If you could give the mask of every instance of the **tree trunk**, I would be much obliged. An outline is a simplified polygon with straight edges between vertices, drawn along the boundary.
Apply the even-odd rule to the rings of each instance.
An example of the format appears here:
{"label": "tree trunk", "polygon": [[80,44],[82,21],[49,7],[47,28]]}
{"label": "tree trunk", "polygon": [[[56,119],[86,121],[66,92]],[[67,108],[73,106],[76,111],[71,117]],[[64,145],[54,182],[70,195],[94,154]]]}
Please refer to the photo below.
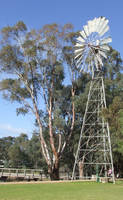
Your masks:
{"label": "tree trunk", "polygon": [[79,163],[79,178],[82,179],[84,175],[83,171],[84,167],[84,164],[81,160]]}
{"label": "tree trunk", "polygon": [[59,180],[59,167],[57,168],[53,168],[52,173],[50,175],[50,179],[53,180]]}
{"label": "tree trunk", "polygon": [[49,165],[48,172],[50,176],[50,179],[53,180],[59,180],[60,176],[59,178],[59,162],[55,163],[57,164],[53,164],[55,165],[51,168]]}

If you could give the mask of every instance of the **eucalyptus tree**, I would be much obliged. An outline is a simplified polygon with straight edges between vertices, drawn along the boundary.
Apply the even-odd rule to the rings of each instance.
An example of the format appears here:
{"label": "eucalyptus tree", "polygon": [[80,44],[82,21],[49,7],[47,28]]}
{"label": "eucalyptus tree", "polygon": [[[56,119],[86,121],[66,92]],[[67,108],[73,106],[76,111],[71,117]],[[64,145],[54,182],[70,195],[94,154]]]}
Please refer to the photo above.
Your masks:
{"label": "eucalyptus tree", "polygon": [[[38,31],[34,30],[29,31],[24,23],[20,21],[13,26],[9,26],[5,27],[1,30],[1,34],[2,42],[1,40],[0,59],[1,69],[7,78],[1,81],[0,86],[0,90],[2,90],[4,98],[9,100],[12,102],[16,101],[21,105],[17,109],[17,114],[26,114],[30,112],[34,115],[39,128],[40,138],[40,142],[43,155],[48,167],[48,171],[50,175],[51,179],[59,179],[59,163],[62,155],[66,146],[69,141],[72,134],[73,129],[75,120],[74,115],[74,103],[72,98],[71,101],[71,110],[66,111],[66,113],[64,116],[61,109],[63,105],[63,100],[65,104],[65,101],[63,92],[64,70],[64,66],[63,68],[64,60],[63,53],[62,49],[66,43],[65,39],[71,31],[71,25],[66,25],[62,27],[56,24],[46,25]],[[72,89],[69,94],[73,97],[75,93]],[[68,124],[69,120],[69,130],[71,131],[66,131],[66,127]]]}

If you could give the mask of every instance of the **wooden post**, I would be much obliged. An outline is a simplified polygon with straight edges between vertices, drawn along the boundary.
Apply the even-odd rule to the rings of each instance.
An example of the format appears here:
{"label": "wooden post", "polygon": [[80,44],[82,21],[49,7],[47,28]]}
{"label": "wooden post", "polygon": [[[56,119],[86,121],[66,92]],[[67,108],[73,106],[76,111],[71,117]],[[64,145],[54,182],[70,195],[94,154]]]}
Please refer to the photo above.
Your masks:
{"label": "wooden post", "polygon": [[42,182],[42,171],[38,172],[40,173],[40,178]]}
{"label": "wooden post", "polygon": [[18,168],[16,171],[16,175],[18,178]]}
{"label": "wooden post", "polygon": [[26,170],[24,168],[24,179],[26,175]]}
{"label": "wooden post", "polygon": [[2,169],[2,175],[3,177],[3,173],[4,169]]}

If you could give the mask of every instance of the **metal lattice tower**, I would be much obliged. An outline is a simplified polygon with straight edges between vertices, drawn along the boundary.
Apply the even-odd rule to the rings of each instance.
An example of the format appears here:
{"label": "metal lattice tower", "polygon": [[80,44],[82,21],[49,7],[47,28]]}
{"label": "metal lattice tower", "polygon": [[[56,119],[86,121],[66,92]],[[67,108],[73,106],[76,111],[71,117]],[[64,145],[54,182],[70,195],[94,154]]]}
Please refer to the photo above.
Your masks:
{"label": "metal lattice tower", "polygon": [[[113,181],[114,183],[114,176],[113,161],[112,156],[111,145],[109,127],[108,123],[104,121],[104,119],[101,114],[102,109],[107,107],[106,106],[105,94],[104,85],[102,71],[95,71],[94,77],[92,79],[90,86],[86,108],[83,120],[83,123],[80,136],[78,147],[75,160],[73,172],[73,178],[80,176],[79,178],[84,178],[82,177],[87,176],[91,177],[92,175],[97,173],[97,165],[98,167],[99,176],[106,177],[107,177],[107,173],[108,169],[112,169]],[[77,167],[79,172],[79,167],[83,168],[83,173],[78,175],[76,171]]]}
{"label": "metal lattice tower", "polygon": [[[115,182],[114,175],[113,161],[111,147],[110,132],[108,123],[104,119],[102,115],[102,109],[107,107],[106,106],[105,91],[104,87],[103,74],[102,68],[103,64],[101,57],[107,58],[106,53],[105,55],[105,50],[109,50],[107,43],[112,41],[110,37],[105,38],[101,38],[105,33],[108,29],[108,21],[104,17],[100,17],[88,22],[88,25],[84,26],[84,31],[80,31],[80,35],[77,39],[77,43],[75,47],[77,48],[75,51],[75,56],[77,67],[82,66],[81,70],[85,69],[86,65],[87,65],[87,71],[92,71],[92,78],[88,95],[88,98],[85,111],[78,147],[75,158],[75,161],[73,169],[72,179],[78,178],[89,177],[97,174],[102,177],[107,177],[108,169],[112,170],[112,176],[113,182]],[[89,61],[88,65],[85,62]],[[83,61],[84,58],[84,62]],[[84,63],[84,67],[83,64]]]}

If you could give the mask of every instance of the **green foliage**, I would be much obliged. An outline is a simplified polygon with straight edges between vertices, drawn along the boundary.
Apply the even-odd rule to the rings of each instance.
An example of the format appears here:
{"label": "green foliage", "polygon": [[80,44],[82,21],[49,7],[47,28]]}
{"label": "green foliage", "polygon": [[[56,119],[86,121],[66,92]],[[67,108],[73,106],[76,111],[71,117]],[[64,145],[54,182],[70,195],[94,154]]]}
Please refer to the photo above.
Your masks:
{"label": "green foliage", "polygon": [[42,168],[43,170],[44,166],[46,166],[46,162],[44,165],[44,161],[41,154],[41,147],[39,139],[39,134],[38,134],[34,132],[33,133],[32,138],[30,140],[28,144],[28,146],[27,150],[30,160],[32,164],[31,168]]}
{"label": "green foliage", "polygon": [[118,96],[118,97],[116,96],[113,100],[112,104],[109,105],[109,108],[103,110],[103,114],[106,119],[107,120],[108,120],[110,127],[111,134],[112,148],[114,158],[115,172],[119,173],[121,177],[123,173],[122,169],[123,165],[122,162],[123,164],[123,100],[122,98]]}
{"label": "green foliage", "polygon": [[7,137],[0,139],[0,159],[3,161],[4,167],[23,168],[46,168],[46,165],[44,164],[44,160],[42,159],[40,146],[39,135],[40,134],[33,133],[31,139],[28,139],[28,136],[25,134],[23,133],[19,136],[15,138],[11,137]]}
{"label": "green foliage", "polygon": [[121,97],[117,97],[117,95],[113,100],[112,104],[108,107],[110,108],[104,110],[104,114],[107,120],[108,120],[111,127],[111,131],[115,133],[118,137],[118,133],[119,134],[123,131],[122,122],[123,106],[123,102]]}
{"label": "green foliage", "polygon": [[17,115],[22,114],[24,115],[28,113],[29,111],[30,110],[26,107],[20,107],[22,108],[17,108],[16,111]]}
{"label": "green foliage", "polygon": [[8,150],[15,141],[15,138],[10,136],[8,137],[0,138],[0,160],[2,160],[2,164],[4,164],[4,167],[8,167],[9,165],[9,157],[8,152],[9,154]]}
{"label": "green foliage", "polygon": [[115,50],[111,48],[110,52],[108,54],[108,59],[109,60],[105,61],[104,70],[105,82],[106,98],[107,102],[107,106],[112,103],[114,97],[117,96],[121,96],[123,95],[122,88],[123,79],[122,78],[123,74],[122,73],[123,66],[122,64],[122,60],[120,56],[120,53]]}
{"label": "green foliage", "polygon": [[27,100],[30,96],[30,95],[26,88],[21,86],[21,84],[20,80],[14,79],[9,79],[11,78],[3,80],[0,84],[0,90],[3,91],[3,97],[8,100],[12,101],[16,101],[21,102],[23,98],[27,98]]}

